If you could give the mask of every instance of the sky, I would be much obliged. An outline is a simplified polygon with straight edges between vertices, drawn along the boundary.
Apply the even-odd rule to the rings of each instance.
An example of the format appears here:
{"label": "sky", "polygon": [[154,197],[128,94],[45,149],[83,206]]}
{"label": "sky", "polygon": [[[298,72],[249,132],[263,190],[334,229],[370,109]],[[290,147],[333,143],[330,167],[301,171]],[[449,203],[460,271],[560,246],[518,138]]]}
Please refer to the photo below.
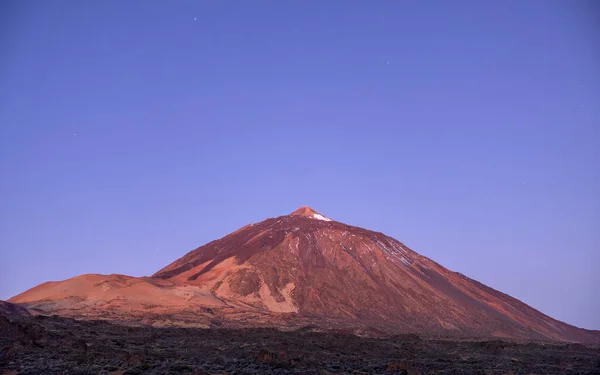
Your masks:
{"label": "sky", "polygon": [[383,232],[443,265],[515,297],[551,316],[583,328],[600,329],[600,154],[600,5],[593,0],[465,1],[115,1],[8,1],[0,2],[0,299],[7,299],[47,280],[61,280],[85,273],[149,275],[193,249],[249,223],[286,214],[305,204],[338,221]]}

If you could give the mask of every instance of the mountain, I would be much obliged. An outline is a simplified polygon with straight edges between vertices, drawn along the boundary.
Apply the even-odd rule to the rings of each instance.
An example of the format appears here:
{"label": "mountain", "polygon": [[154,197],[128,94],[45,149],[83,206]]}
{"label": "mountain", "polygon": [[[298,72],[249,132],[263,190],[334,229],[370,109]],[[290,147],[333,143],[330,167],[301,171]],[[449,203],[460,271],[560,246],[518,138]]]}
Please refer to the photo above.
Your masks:
{"label": "mountain", "polygon": [[286,329],[305,326],[388,333],[416,333],[428,335],[475,336],[569,341],[600,343],[600,332],[581,329],[551,318],[514,298],[486,286],[459,273],[450,271],[432,260],[420,255],[389,236],[332,220],[308,207],[302,207],[289,215],[267,219],[259,223],[247,225],[224,237],[197,248],[148,277],[137,278],[121,275],[82,275],[64,281],[44,283],[10,299],[9,302],[19,304],[38,314],[56,314],[78,318],[119,320],[136,324],[246,327],[251,326],[273,326]]}

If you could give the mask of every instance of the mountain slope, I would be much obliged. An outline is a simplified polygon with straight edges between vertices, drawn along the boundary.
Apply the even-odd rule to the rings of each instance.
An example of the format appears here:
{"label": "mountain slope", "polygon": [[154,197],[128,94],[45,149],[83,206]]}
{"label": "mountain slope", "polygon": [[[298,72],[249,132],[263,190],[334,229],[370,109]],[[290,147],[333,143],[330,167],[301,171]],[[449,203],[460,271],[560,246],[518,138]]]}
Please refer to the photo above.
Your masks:
{"label": "mountain slope", "polygon": [[[305,324],[371,327],[386,332],[416,332],[424,334],[452,334],[464,336],[486,336],[594,342],[600,342],[600,333],[577,328],[553,319],[511,297],[445,268],[433,261],[414,252],[398,241],[383,234],[333,221],[308,207],[302,207],[291,214],[249,225],[194,250],[147,278],[128,278],[124,286],[114,279],[89,282],[79,291],[72,285],[74,278],[50,287],[43,284],[9,300],[45,312],[51,311],[73,316],[97,316],[99,311],[113,311],[140,318],[166,315],[188,321],[214,319],[244,325],[281,325],[284,320],[289,326]],[[135,284],[149,301],[139,301],[140,291],[131,289]],[[53,292],[58,287],[62,294]]]}

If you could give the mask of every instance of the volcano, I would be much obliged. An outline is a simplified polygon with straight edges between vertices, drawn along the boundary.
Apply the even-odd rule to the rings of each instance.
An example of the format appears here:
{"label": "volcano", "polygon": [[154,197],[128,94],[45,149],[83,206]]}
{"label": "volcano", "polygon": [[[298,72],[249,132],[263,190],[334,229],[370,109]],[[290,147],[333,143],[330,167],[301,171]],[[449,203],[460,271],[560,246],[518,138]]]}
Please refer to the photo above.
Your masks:
{"label": "volcano", "polygon": [[308,207],[301,207],[290,214],[247,225],[228,235],[191,251],[149,277],[131,277],[123,275],[82,275],[64,281],[44,283],[12,298],[8,301],[20,305],[35,314],[55,314],[82,319],[107,319],[133,324],[148,324],[156,326],[241,327],[268,326],[283,329],[291,329],[309,326],[319,330],[331,328],[386,333],[417,333],[423,335],[470,337],[492,337],[600,343],[600,332],[581,329],[551,318],[514,298],[458,273],[450,271],[432,260],[417,253],[395,239],[380,233],[337,222]]}

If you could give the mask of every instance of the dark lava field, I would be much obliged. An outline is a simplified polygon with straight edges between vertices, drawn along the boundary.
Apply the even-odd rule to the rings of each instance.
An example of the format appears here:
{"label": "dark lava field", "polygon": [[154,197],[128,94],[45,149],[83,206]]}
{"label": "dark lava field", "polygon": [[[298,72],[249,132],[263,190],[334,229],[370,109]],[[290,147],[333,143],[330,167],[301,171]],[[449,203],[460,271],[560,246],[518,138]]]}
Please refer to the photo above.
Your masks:
{"label": "dark lava field", "polygon": [[421,338],[414,335],[400,335],[376,338],[362,337],[340,332],[316,332],[309,327],[286,332],[269,329],[221,329],[128,327],[101,321],[80,321],[58,317],[0,315],[0,371],[1,375],[16,374],[454,374],[600,374],[600,347],[570,343],[522,342],[503,340]]}

